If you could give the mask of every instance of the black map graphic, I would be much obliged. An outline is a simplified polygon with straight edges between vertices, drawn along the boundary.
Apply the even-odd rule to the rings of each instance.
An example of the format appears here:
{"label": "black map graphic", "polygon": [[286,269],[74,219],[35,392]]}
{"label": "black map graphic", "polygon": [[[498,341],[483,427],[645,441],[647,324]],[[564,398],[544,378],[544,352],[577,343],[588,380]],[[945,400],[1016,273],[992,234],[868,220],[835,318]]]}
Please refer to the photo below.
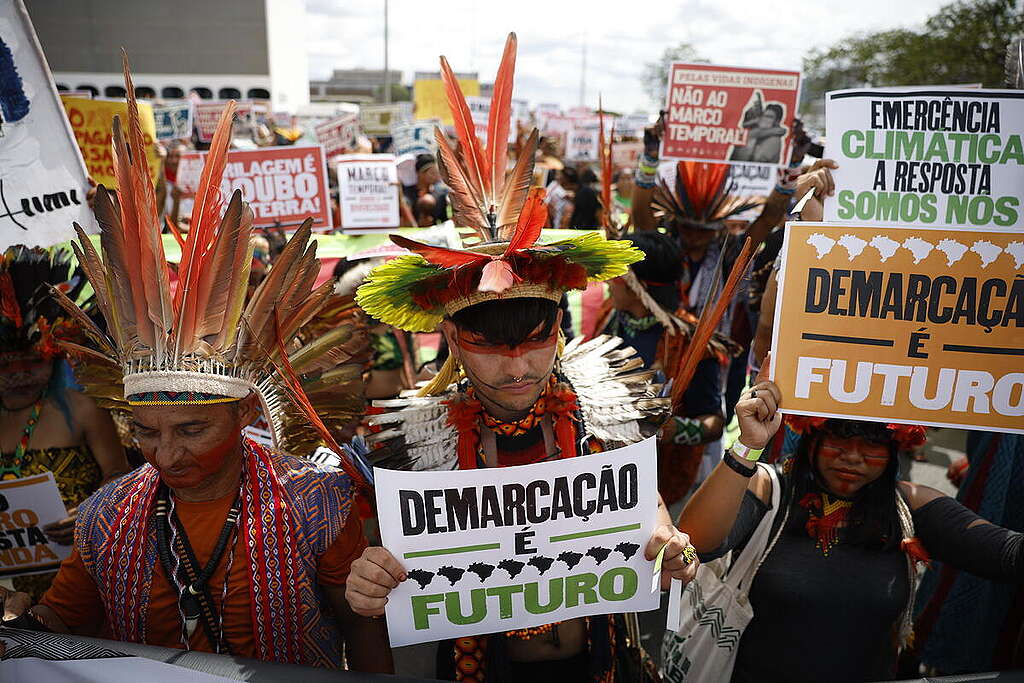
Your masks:
{"label": "black map graphic", "polygon": [[421,590],[425,589],[431,582],[435,573],[419,569],[413,569],[408,572],[408,577],[414,580],[419,586]]}
{"label": "black map graphic", "polygon": [[552,558],[538,555],[530,559],[527,564],[537,568],[540,574],[543,575],[551,566],[555,560]]}
{"label": "black map graphic", "polygon": [[612,550],[604,547],[591,547],[586,553],[586,555],[595,559],[596,563],[599,565],[609,556]]}
{"label": "black map graphic", "polygon": [[443,566],[438,569],[437,573],[450,581],[450,585],[453,586],[462,578],[466,570],[464,569],[451,566]]}
{"label": "black map graphic", "polygon": [[583,556],[581,553],[570,551],[564,551],[557,556],[557,560],[565,563],[568,569],[572,569],[579,563]]}
{"label": "black map graphic", "polygon": [[468,567],[468,571],[476,574],[482,582],[489,578],[492,574],[495,568],[494,566],[480,562],[475,562]]}
{"label": "black map graphic", "polygon": [[630,560],[635,555],[639,548],[638,544],[626,542],[621,542],[614,549],[615,552],[621,553],[626,561]]}
{"label": "black map graphic", "polygon": [[510,578],[514,578],[521,572],[524,567],[524,563],[513,559],[505,559],[498,564],[498,568],[507,572]]}

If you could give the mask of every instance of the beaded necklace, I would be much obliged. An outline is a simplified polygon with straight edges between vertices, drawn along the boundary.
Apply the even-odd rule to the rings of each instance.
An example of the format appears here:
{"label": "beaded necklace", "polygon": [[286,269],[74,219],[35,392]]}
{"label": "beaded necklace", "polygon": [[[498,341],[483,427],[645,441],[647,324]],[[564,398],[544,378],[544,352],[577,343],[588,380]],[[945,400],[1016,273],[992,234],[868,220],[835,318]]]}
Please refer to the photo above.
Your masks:
{"label": "beaded necklace", "polygon": [[28,445],[35,428],[38,423],[45,397],[45,392],[33,406],[26,424],[22,431],[22,435],[12,457],[4,455],[0,464],[0,479],[6,480],[20,478],[22,474],[22,468],[28,464],[32,458],[26,455],[28,449]]}

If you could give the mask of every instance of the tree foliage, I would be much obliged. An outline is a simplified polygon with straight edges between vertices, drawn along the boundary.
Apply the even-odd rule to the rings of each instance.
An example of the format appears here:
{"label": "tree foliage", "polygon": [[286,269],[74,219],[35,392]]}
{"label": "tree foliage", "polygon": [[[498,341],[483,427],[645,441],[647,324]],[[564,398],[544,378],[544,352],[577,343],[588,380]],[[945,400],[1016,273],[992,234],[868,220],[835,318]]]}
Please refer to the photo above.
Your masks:
{"label": "tree foliage", "polygon": [[804,60],[803,111],[813,117],[821,112],[826,91],[866,86],[947,85],[979,83],[988,88],[1002,87],[1005,49],[1010,40],[1024,33],[1024,15],[1017,0],[963,0],[944,6],[919,29],[899,29],[854,35],[828,48],[811,50]]}
{"label": "tree foliage", "polygon": [[681,43],[673,47],[667,47],[657,61],[645,63],[641,78],[644,91],[656,106],[664,108],[668,84],[669,72],[672,62],[707,63],[706,59],[701,58],[695,48],[688,43]]}

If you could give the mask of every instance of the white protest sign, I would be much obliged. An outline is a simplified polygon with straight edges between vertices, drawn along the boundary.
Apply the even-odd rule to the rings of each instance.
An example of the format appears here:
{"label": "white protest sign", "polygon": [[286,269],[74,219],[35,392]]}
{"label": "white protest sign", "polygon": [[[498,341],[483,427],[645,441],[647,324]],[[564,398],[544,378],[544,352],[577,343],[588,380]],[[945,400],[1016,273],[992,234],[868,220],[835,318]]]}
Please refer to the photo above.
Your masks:
{"label": "white protest sign", "polygon": [[0,59],[0,80],[3,84],[0,114],[0,251],[14,244],[47,246],[74,238],[72,223],[76,221],[91,233],[95,224],[85,199],[88,188],[87,172],[63,106],[59,98],[26,10],[20,1],[0,3],[0,52],[7,51],[9,62],[5,67]]}
{"label": "white protest sign", "polygon": [[644,114],[629,114],[621,117],[614,121],[614,126],[615,134],[623,138],[643,138],[644,130],[649,124],[649,117]]}
{"label": "white protest sign", "polygon": [[466,96],[465,99],[470,111],[474,126],[476,135],[482,145],[487,145],[487,130],[491,104],[490,98],[479,96]]}
{"label": "white protest sign", "polygon": [[393,142],[393,150],[396,155],[413,154],[436,154],[437,148],[434,136],[434,127],[440,125],[440,119],[426,119],[403,124],[393,125],[391,131]]}
{"label": "white protest sign", "polygon": [[644,558],[644,550],[657,523],[656,450],[654,438],[604,453],[521,466],[460,471],[414,472],[375,469],[376,498],[383,544],[405,568],[409,577],[390,593],[386,611],[391,646],[396,646],[533,627],[585,616],[657,609],[661,595],[651,586],[656,564]]}
{"label": "white protest sign", "polygon": [[156,136],[157,140],[169,140],[187,138],[192,136],[192,102],[187,102],[168,105],[154,105],[153,110],[155,124]]}
{"label": "white protest sign", "polygon": [[970,227],[1014,231],[1024,230],[1024,92],[1016,90],[991,90],[925,87],[919,88],[846,90],[830,92],[826,95],[827,155],[840,165],[833,173],[837,192],[825,202],[825,221],[855,221],[864,225],[882,225]]}
{"label": "white protest sign", "polygon": [[[730,193],[736,196],[747,198],[758,198],[767,199],[773,190],[777,181],[778,173],[777,169],[761,165],[745,164],[730,164],[728,176],[731,187]],[[733,219],[750,221],[754,220],[761,214],[763,207],[759,205],[732,216]]]}
{"label": "white protest sign", "polygon": [[589,119],[579,119],[568,134],[566,145],[566,161],[587,161],[594,162],[598,161],[600,146],[600,134],[598,121]]}
{"label": "white protest sign", "polygon": [[325,156],[329,159],[354,148],[359,129],[359,119],[356,113],[347,113],[316,126],[315,131],[318,141],[324,148]]}
{"label": "white protest sign", "polygon": [[530,116],[529,103],[526,99],[512,99],[511,104],[512,112],[511,121],[509,129],[509,137],[508,142],[512,143],[516,142],[518,131],[518,127],[521,125],[529,131]]}
{"label": "white protest sign", "polygon": [[337,166],[341,212],[341,226],[344,232],[362,232],[396,228],[399,224],[398,178],[394,155],[353,154],[340,156]]}
{"label": "white protest sign", "polygon": [[0,480],[0,577],[7,577],[56,571],[61,561],[70,555],[72,547],[49,542],[41,527],[62,520],[68,515],[51,471],[46,473],[10,480]]}

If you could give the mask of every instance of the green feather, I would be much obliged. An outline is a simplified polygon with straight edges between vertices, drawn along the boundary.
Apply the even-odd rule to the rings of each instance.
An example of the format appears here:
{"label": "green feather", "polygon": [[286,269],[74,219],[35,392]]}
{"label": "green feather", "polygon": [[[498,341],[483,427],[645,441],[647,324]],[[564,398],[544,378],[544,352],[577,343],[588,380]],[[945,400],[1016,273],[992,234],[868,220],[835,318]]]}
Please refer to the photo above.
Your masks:
{"label": "green feather", "polygon": [[[412,301],[412,292],[427,279],[443,273],[444,268],[431,264],[418,254],[407,254],[396,258],[374,269],[356,292],[356,301],[368,314],[386,324],[412,332],[433,332],[445,316],[443,307],[425,311]],[[643,259],[644,253],[625,240],[608,241],[600,232],[587,232],[544,245],[527,251],[536,258],[543,259],[563,255],[569,262],[584,266],[591,281],[602,281],[623,275],[628,271],[629,265]]]}

